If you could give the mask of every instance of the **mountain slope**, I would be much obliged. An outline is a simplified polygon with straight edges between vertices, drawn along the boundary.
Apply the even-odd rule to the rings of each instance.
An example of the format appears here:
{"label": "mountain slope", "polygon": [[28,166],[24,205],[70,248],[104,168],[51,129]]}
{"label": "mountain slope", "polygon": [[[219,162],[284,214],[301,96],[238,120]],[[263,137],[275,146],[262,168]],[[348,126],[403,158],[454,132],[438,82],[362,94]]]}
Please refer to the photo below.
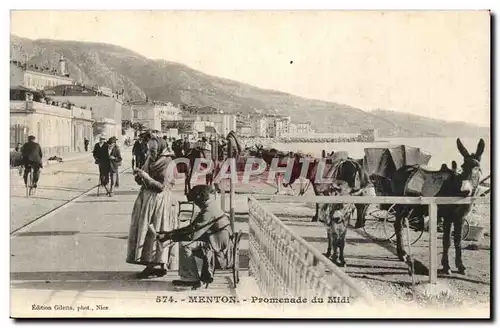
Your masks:
{"label": "mountain slope", "polygon": [[427,131],[430,133],[435,133],[436,136],[475,136],[480,137],[489,136],[490,132],[489,128],[474,125],[463,122],[452,122],[441,120],[433,119],[421,116],[405,113],[391,111],[379,109],[371,112],[373,114],[380,118],[389,120],[402,129],[420,131]]}
{"label": "mountain slope", "polygon": [[[67,66],[72,78],[90,85],[102,85],[117,90],[124,89],[126,99],[145,99],[146,95],[151,99],[198,106],[211,106],[220,108],[227,112],[240,112],[249,113],[259,109],[264,113],[276,113],[290,115],[293,121],[311,121],[316,130],[326,132],[357,132],[361,129],[376,128],[380,136],[433,136],[437,135],[456,136],[457,130],[453,131],[454,123],[442,122],[434,124],[435,120],[422,118],[421,123],[415,127],[388,113],[366,112],[350,106],[318,100],[307,99],[277,91],[261,89],[250,85],[205,74],[181,64],[162,60],[152,60],[125,48],[109,44],[51,40],[31,40],[11,35],[11,59],[23,61],[33,64],[56,67],[61,53],[67,59]],[[441,125],[452,124],[448,129],[435,129],[436,124]],[[479,129],[473,127],[462,131],[474,132]]]}

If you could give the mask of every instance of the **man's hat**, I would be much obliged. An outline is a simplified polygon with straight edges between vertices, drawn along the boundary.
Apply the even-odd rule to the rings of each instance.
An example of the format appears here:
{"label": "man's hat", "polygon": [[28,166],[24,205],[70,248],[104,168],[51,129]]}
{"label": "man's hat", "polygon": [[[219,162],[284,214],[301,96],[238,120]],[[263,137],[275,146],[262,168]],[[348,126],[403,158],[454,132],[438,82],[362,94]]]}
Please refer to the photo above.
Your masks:
{"label": "man's hat", "polygon": [[99,139],[100,140],[106,140],[106,137],[103,135],[101,135]]}

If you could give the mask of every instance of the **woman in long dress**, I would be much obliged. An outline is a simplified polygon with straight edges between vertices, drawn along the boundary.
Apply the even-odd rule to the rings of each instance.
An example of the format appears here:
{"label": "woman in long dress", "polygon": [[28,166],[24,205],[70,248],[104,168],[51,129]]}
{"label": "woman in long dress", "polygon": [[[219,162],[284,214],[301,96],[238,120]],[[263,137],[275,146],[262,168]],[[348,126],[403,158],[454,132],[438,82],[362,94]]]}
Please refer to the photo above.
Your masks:
{"label": "woman in long dress", "polygon": [[139,278],[146,278],[152,276],[164,276],[168,269],[174,262],[175,253],[174,249],[175,245],[168,247],[156,240],[156,231],[168,231],[177,228],[175,212],[173,206],[174,202],[171,190],[174,183],[174,178],[169,172],[169,165],[173,160],[173,155],[162,140],[154,138],[148,141],[149,155],[142,169],[135,169],[135,181],[142,186],[134,205],[128,241],[127,263],[145,265],[145,269],[139,274]]}

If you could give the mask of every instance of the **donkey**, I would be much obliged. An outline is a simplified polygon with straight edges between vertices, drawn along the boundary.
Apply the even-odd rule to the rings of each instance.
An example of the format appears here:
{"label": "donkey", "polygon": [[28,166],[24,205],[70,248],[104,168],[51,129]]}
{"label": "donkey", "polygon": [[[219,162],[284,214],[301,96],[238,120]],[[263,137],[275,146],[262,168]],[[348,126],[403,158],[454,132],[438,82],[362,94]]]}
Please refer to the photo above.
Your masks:
{"label": "donkey", "polygon": [[[326,253],[324,255],[337,265],[345,268],[346,264],[344,257],[345,240],[349,223],[354,216],[356,208],[353,204],[343,204],[329,203],[320,205],[320,210],[318,214],[326,226],[327,232],[328,245]],[[340,181],[333,186],[334,194],[343,196],[350,194],[352,189],[345,181]],[[339,262],[336,261],[338,257]]]}
{"label": "donkey", "polygon": [[[431,197],[465,197],[473,195],[477,191],[481,176],[480,160],[485,148],[484,140],[480,139],[475,153],[470,154],[458,137],[456,146],[463,157],[462,171],[460,173],[455,170],[441,170],[433,172],[423,170],[418,166],[406,166],[399,169],[394,175],[392,189],[392,196],[398,196],[415,195]],[[438,215],[443,221],[443,238],[442,273],[451,274],[448,256],[450,245],[450,233],[452,223],[454,227],[455,264],[460,274],[465,274],[466,269],[463,263],[461,246],[463,218],[471,211],[472,204],[462,204],[458,205],[438,205]],[[402,261],[408,262],[409,260],[402,244],[402,219],[412,211],[414,217],[422,217],[428,215],[428,207],[419,205],[395,205],[396,219],[394,225],[396,233],[397,251],[398,258]],[[421,192],[417,193],[408,187],[418,173],[425,187],[421,188]]]}
{"label": "donkey", "polygon": [[[340,181],[346,182],[350,188],[350,194],[356,196],[361,195],[362,191],[369,185],[370,181],[368,175],[358,161],[350,158],[338,159],[333,161],[329,158],[324,158],[320,159],[309,157],[310,159],[308,168],[305,177],[310,183],[316,196],[327,196],[332,195],[333,186]],[[300,161],[305,157],[296,153],[289,181],[287,181],[288,185],[292,185],[297,178],[301,175],[304,161]],[[318,222],[319,204],[316,204],[316,213],[311,222]],[[357,213],[362,213],[363,205],[356,205]],[[318,177],[325,178],[326,181],[317,180]],[[302,195],[307,189],[307,187],[301,190]]]}

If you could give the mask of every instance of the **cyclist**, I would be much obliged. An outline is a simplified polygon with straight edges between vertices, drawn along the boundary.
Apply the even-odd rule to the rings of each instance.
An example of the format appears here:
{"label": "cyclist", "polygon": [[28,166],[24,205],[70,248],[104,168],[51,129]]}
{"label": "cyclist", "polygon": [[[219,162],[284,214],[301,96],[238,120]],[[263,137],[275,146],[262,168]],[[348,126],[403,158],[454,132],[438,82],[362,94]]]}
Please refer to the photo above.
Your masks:
{"label": "cyclist", "polygon": [[29,172],[33,169],[33,187],[37,189],[37,185],[39,178],[40,172],[40,168],[43,168],[42,161],[42,152],[41,148],[39,144],[35,142],[35,136],[31,135],[28,138],[28,142],[23,145],[21,149],[23,165],[24,165],[24,173],[23,177],[26,188],[28,184],[27,180]]}

